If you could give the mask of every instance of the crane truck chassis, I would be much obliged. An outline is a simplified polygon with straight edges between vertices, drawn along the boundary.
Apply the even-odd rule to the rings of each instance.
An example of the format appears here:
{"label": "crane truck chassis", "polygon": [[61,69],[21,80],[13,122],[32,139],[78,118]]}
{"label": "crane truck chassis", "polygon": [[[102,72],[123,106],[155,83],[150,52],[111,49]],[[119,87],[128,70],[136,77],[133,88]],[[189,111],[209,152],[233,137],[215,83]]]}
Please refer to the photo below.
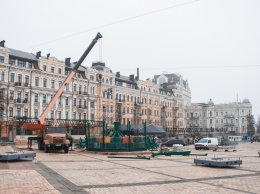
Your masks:
{"label": "crane truck chassis", "polygon": [[[64,150],[65,153],[68,153],[69,147],[72,143],[72,139],[66,132],[66,131],[65,127],[58,126],[60,127],[55,126],[56,123],[54,122],[53,126],[46,126],[45,123],[45,119],[55,104],[56,102],[61,96],[65,88],[69,83],[75,74],[77,70],[96,43],[99,38],[102,38],[102,35],[98,32],[96,36],[93,40],[89,46],[85,51],[79,60],[74,67],[70,72],[67,77],[54,96],[46,108],[38,119],[38,124],[32,123],[24,123],[22,127],[23,130],[27,130],[34,131],[39,135],[36,137],[29,137],[28,140],[28,148],[29,146],[29,141],[30,143],[30,147],[32,144],[32,140],[37,140],[38,144],[38,149],[41,150],[45,150],[43,151],[48,152],[51,150]],[[56,118],[53,120],[56,121]]]}

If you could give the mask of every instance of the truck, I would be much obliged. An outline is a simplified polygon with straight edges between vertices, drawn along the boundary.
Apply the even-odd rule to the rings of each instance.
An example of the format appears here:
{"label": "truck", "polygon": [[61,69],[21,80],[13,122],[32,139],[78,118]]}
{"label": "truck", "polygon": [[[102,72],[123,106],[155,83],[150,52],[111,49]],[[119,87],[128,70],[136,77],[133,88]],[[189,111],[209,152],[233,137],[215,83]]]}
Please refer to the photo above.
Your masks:
{"label": "truck", "polygon": [[[57,91],[56,93],[46,108],[42,113],[38,119],[37,118],[38,122],[37,124],[33,123],[24,123],[22,127],[23,130],[35,131],[37,135],[37,137],[29,137],[28,140],[28,147],[32,145],[32,140],[37,140],[38,144],[38,148],[39,150],[43,150],[47,153],[51,150],[64,150],[65,153],[68,153],[69,147],[71,144],[71,137],[69,141],[69,139],[65,127],[57,126],[56,125],[55,121],[52,126],[46,126],[46,124],[45,119],[57,101],[61,96],[65,88],[69,83],[84,60],[94,46],[97,42],[99,38],[102,38],[102,35],[98,32],[96,36],[93,40],[89,46],[85,51],[79,60],[74,67],[70,72],[65,80]],[[56,121],[56,118],[53,120]]]}

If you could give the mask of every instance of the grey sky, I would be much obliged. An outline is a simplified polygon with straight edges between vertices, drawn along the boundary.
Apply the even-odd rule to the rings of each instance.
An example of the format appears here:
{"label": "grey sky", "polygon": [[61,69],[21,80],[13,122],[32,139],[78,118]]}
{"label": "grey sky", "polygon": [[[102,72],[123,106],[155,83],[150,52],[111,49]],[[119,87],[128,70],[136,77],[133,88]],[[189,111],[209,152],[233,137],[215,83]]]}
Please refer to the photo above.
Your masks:
{"label": "grey sky", "polygon": [[[72,1],[64,0],[40,0],[36,1],[30,0],[0,0],[1,16],[0,40],[5,40],[7,47],[34,53],[41,50],[43,55],[50,54],[62,60],[70,56],[76,62],[98,31],[103,35],[102,46],[102,59],[113,72],[119,71],[124,75],[136,74],[136,68],[140,68],[141,79],[152,78],[154,74],[159,74],[163,71],[170,73],[178,73],[188,80],[192,94],[192,102],[207,102],[211,97],[215,103],[227,103],[236,101],[237,95],[239,101],[248,98],[252,104],[255,118],[260,114],[260,94],[258,90],[260,65],[260,20],[260,0],[254,0],[151,0],[76,0]],[[99,60],[100,46],[97,45],[84,62],[84,66],[90,66],[91,62]]]}

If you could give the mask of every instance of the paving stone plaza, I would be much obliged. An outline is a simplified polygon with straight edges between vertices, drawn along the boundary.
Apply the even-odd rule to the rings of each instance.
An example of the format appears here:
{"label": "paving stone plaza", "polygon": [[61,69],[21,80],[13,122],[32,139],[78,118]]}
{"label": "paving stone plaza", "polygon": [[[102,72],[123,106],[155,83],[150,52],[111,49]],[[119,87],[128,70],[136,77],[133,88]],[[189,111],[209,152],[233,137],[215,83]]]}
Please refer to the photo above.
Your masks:
{"label": "paving stone plaza", "polygon": [[[195,165],[194,160],[195,156],[161,156],[153,157],[149,160],[120,158],[108,158],[108,155],[102,154],[90,153],[82,149],[75,149],[67,154],[62,152],[52,153],[45,153],[33,147],[36,154],[36,160],[28,159],[13,161],[0,161],[0,194],[27,193],[51,193],[56,194],[60,193],[65,194],[73,193],[110,194],[145,194],[158,193],[162,194],[179,193],[260,193],[260,158],[257,151],[260,150],[260,143],[256,142],[253,143],[240,143],[237,147],[237,152],[229,151],[195,150],[192,145],[184,147],[184,150],[191,150],[192,153],[207,154],[209,156],[199,156],[204,158],[223,157],[233,157],[242,159],[242,166],[237,166],[224,168]],[[0,146],[0,153],[16,151],[26,152],[25,146],[18,145],[14,147],[10,146]],[[151,153],[142,153],[146,156],[151,156]],[[129,155],[126,156],[137,156],[137,154]]]}

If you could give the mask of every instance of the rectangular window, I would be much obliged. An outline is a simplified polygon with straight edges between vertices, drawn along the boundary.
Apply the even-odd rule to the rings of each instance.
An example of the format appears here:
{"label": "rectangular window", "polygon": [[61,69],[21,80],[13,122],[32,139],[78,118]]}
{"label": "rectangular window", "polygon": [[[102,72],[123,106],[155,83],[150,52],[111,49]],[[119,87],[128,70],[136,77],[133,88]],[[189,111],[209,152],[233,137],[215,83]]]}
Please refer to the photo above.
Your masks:
{"label": "rectangular window", "polygon": [[14,82],[14,78],[15,74],[13,73],[11,73],[10,76],[10,82]]}
{"label": "rectangular window", "polygon": [[61,111],[59,111],[58,114],[58,119],[61,119]]}
{"label": "rectangular window", "polygon": [[24,116],[27,117],[28,117],[28,109],[24,109]]}
{"label": "rectangular window", "polygon": [[74,85],[74,91],[76,91],[76,89],[77,85],[75,83]]}
{"label": "rectangular window", "polygon": [[68,120],[68,112],[66,112],[66,120]]}
{"label": "rectangular window", "polygon": [[[22,83],[22,75],[20,74],[18,74],[18,82],[21,83]],[[21,85],[21,84],[20,83],[20,85]]]}
{"label": "rectangular window", "polygon": [[46,71],[46,65],[43,65],[43,71]]}
{"label": "rectangular window", "polygon": [[54,67],[51,67],[51,72],[54,73]]}
{"label": "rectangular window", "polygon": [[39,77],[35,77],[35,86],[39,86]]}
{"label": "rectangular window", "polygon": [[15,60],[14,59],[10,59],[9,64],[14,65],[15,65]]}
{"label": "rectangular window", "polygon": [[66,91],[70,90],[69,89],[69,84],[67,84],[66,87]]}
{"label": "rectangular window", "polygon": [[93,108],[95,107],[95,105],[94,101],[91,101],[90,103],[90,107]]}
{"label": "rectangular window", "polygon": [[82,89],[82,85],[79,85],[79,94],[81,94]]}
{"label": "rectangular window", "polygon": [[51,88],[54,88],[54,80],[51,80]]}
{"label": "rectangular window", "polygon": [[73,112],[73,119],[76,120],[76,112]]}
{"label": "rectangular window", "polygon": [[51,111],[51,115],[50,116],[52,120],[54,117],[54,111]]}
{"label": "rectangular window", "polygon": [[0,56],[0,63],[4,63],[4,56]]}
{"label": "rectangular window", "polygon": [[28,102],[28,94],[29,96],[28,92],[25,92],[24,95],[24,101],[27,102]]}
{"label": "rectangular window", "polygon": [[90,81],[94,81],[94,76],[92,74],[90,77]]}
{"label": "rectangular window", "polygon": [[59,68],[58,71],[59,74],[61,74],[61,68]]}
{"label": "rectangular window", "polygon": [[65,105],[69,105],[68,98],[66,98],[65,101]]}
{"label": "rectangular window", "polygon": [[76,106],[76,98],[74,98],[73,103],[74,106]]}
{"label": "rectangular window", "polygon": [[28,62],[28,68],[31,69],[32,69],[32,63]]}
{"label": "rectangular window", "polygon": [[43,103],[46,103],[46,95],[44,93],[43,98]]}
{"label": "rectangular window", "polygon": [[43,87],[47,87],[47,79],[43,79]]}
{"label": "rectangular window", "polygon": [[5,73],[6,72],[2,71],[1,76],[1,81],[4,81],[5,77]]}
{"label": "rectangular window", "polygon": [[62,83],[63,82],[59,81],[59,89],[61,87]]}
{"label": "rectangular window", "polygon": [[16,117],[21,117],[21,108],[17,108],[16,111]]}
{"label": "rectangular window", "polygon": [[35,94],[34,98],[34,102],[38,102],[38,94]]}
{"label": "rectangular window", "polygon": [[19,61],[18,59],[18,64],[17,65],[21,67],[26,67],[25,62],[26,61]]}
{"label": "rectangular window", "polygon": [[36,108],[34,111],[34,118],[38,118],[38,110]]}
{"label": "rectangular window", "polygon": [[14,91],[12,90],[10,90],[10,100],[13,100],[14,98]]}
{"label": "rectangular window", "polygon": [[86,113],[84,113],[84,120],[86,120]]}
{"label": "rectangular window", "polygon": [[9,117],[13,117],[13,108],[9,108]]}
{"label": "rectangular window", "polygon": [[27,74],[25,77],[25,84],[29,84],[29,76]]}
{"label": "rectangular window", "polygon": [[91,120],[94,120],[94,114],[91,114],[90,117]]}

